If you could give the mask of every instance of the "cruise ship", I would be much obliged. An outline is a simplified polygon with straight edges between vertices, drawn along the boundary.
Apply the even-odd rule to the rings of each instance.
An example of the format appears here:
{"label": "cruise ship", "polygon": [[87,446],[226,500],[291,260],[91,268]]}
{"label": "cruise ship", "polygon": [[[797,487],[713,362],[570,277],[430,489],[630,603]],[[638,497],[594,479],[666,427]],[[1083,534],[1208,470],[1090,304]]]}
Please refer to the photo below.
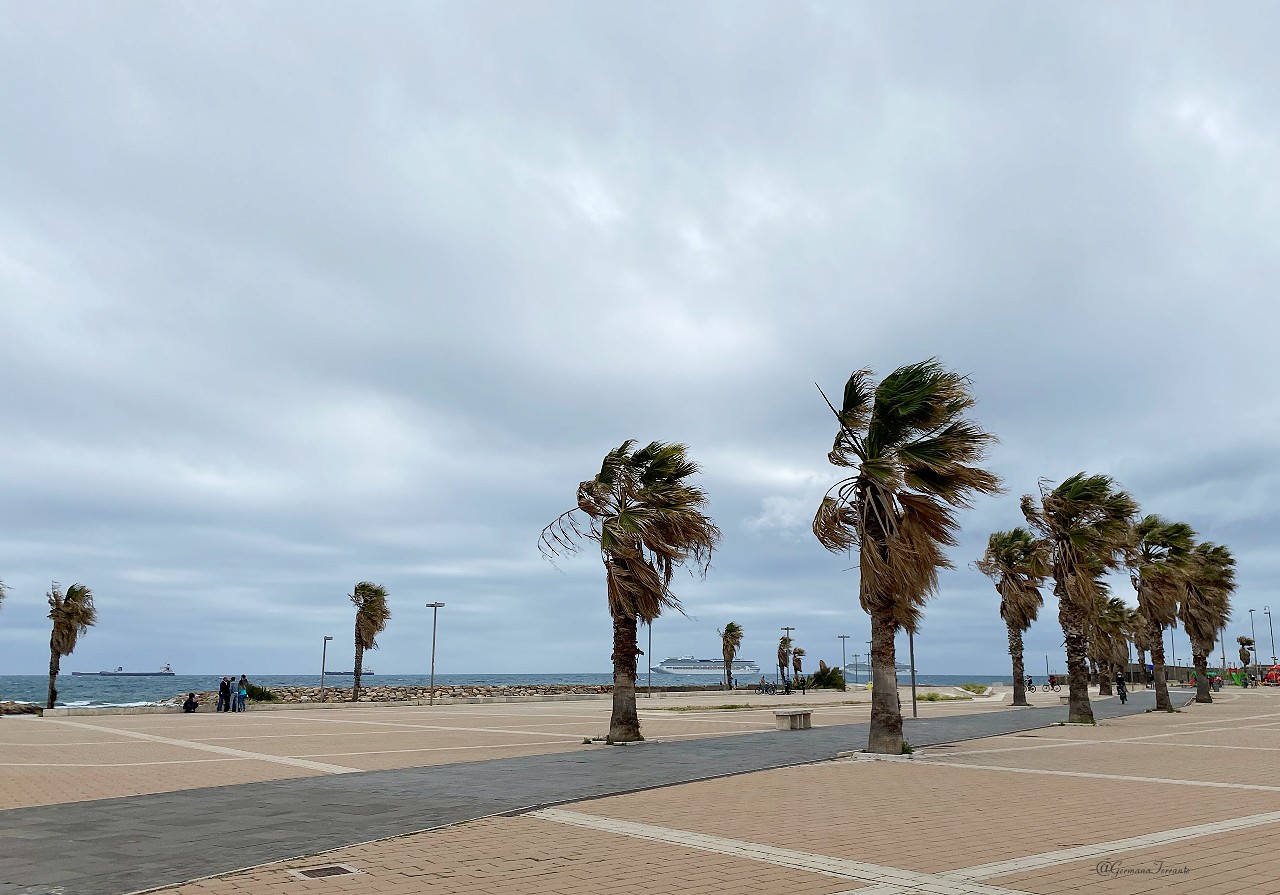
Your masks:
{"label": "cruise ship", "polygon": [[[656,673],[714,676],[724,677],[724,658],[704,659],[689,657],[672,657],[655,666],[651,666],[651,670]],[[735,659],[731,664],[731,675],[757,675],[761,672],[757,664],[752,660]]]}

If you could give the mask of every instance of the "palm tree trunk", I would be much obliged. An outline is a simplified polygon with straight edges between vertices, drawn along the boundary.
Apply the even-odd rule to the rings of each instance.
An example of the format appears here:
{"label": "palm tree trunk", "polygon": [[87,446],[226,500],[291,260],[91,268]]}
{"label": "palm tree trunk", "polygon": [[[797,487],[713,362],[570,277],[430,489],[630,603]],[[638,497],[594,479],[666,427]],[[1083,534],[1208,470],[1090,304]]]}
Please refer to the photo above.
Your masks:
{"label": "palm tree trunk", "polygon": [[1066,594],[1064,582],[1055,581],[1055,591],[1059,600],[1059,618],[1065,642],[1069,690],[1069,701],[1068,722],[1091,723],[1095,721],[1088,692],[1087,643],[1087,626],[1083,608],[1075,604]]}
{"label": "palm tree trunk", "polygon": [[1196,669],[1197,691],[1195,699],[1196,703],[1213,703],[1209,682],[1209,677],[1207,663],[1207,653],[1202,653],[1193,648],[1193,661]]}
{"label": "palm tree trunk", "polygon": [[1155,709],[1169,712],[1173,711],[1169,696],[1165,674],[1165,659],[1163,645],[1163,627],[1154,621],[1149,621],[1149,631],[1154,680],[1156,693]]}
{"label": "palm tree trunk", "polygon": [[56,682],[60,669],[60,655],[57,650],[51,647],[51,656],[49,666],[49,678],[46,709],[54,709],[58,693],[57,689]]}
{"label": "palm tree trunk", "polygon": [[1026,696],[1023,634],[1015,625],[1007,623],[1009,651],[1012,660],[1013,680],[1013,706],[1029,706]]}
{"label": "palm tree trunk", "polygon": [[1112,680],[1114,676],[1111,670],[1112,667],[1110,662],[1097,663],[1096,670],[1098,676],[1099,690],[1099,696],[1110,696],[1114,695],[1112,688]]}
{"label": "palm tree trunk", "polygon": [[613,619],[614,632],[612,709],[607,741],[611,743],[642,741],[637,710],[635,685],[638,648],[637,643],[637,622],[635,618],[623,615],[615,615]]}
{"label": "palm tree trunk", "polygon": [[1145,688],[1146,652],[1145,648],[1137,647],[1135,643],[1135,648],[1137,655],[1137,659],[1138,673]]}
{"label": "palm tree trunk", "polygon": [[891,610],[876,609],[871,616],[872,650],[871,660],[872,686],[872,702],[868,748],[870,753],[901,755],[903,750],[902,719],[899,705],[896,673],[895,630],[894,617]]}
{"label": "palm tree trunk", "polygon": [[726,692],[732,690],[732,678],[731,671],[732,655],[727,652],[723,653],[724,663],[725,687]]}
{"label": "palm tree trunk", "polygon": [[352,701],[355,702],[359,701],[363,662],[363,656],[364,650],[358,640],[355,645],[355,661],[353,673],[353,692]]}

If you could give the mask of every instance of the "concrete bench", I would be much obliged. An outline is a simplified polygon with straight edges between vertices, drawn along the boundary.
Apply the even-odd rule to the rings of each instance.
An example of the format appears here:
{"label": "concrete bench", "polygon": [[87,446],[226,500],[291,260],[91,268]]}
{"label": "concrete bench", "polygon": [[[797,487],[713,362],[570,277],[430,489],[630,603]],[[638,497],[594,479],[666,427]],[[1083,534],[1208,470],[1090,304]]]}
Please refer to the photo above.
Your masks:
{"label": "concrete bench", "polygon": [[1060,704],[1064,705],[1068,705],[1070,701],[1069,695],[1062,695],[1058,698],[1060,699]]}
{"label": "concrete bench", "polygon": [[774,711],[776,730],[786,730],[810,729],[812,711],[807,709],[787,709]]}

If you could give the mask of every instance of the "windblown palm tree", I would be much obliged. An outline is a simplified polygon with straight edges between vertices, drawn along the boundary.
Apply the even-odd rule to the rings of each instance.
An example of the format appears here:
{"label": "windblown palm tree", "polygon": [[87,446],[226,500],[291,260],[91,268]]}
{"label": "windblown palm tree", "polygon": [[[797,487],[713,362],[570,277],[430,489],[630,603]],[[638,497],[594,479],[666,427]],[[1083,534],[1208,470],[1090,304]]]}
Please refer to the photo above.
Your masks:
{"label": "windblown palm tree", "polygon": [[381,585],[366,581],[361,581],[355,586],[353,594],[347,595],[356,609],[354,632],[355,658],[352,702],[359,700],[363,667],[363,658],[365,650],[374,650],[378,648],[376,638],[385,628],[392,614],[387,601],[387,590]]}
{"label": "windblown palm tree", "polygon": [[1127,561],[1131,580],[1138,596],[1138,611],[1147,629],[1146,641],[1151,652],[1156,695],[1156,710],[1173,711],[1166,682],[1163,633],[1166,628],[1176,626],[1178,615],[1178,603],[1183,594],[1192,568],[1192,554],[1195,544],[1195,532],[1188,524],[1171,521],[1150,513],[1133,526],[1131,553]]}
{"label": "windblown palm tree", "polygon": [[1049,572],[1049,553],[1047,544],[1037,539],[1026,529],[1018,527],[1011,530],[991,533],[983,558],[975,563],[976,568],[994,582],[1001,599],[999,612],[1007,627],[1009,651],[1012,661],[1014,706],[1029,706],[1026,697],[1023,634],[1036,619],[1044,598],[1039,589]]}
{"label": "windblown palm tree", "polygon": [[780,639],[777,654],[777,664],[779,672],[780,681],[784,683],[789,679],[789,669],[791,660],[792,648],[792,640],[788,635],[783,635]]}
{"label": "windblown palm tree", "polygon": [[1181,602],[1179,616],[1191,642],[1193,659],[1196,670],[1197,689],[1196,702],[1201,703],[1212,703],[1207,661],[1213,650],[1218,634],[1229,620],[1231,612],[1230,599],[1235,589],[1235,560],[1227,547],[1208,542],[1197,544],[1194,550],[1192,567]]}
{"label": "windblown palm tree", "polygon": [[63,593],[58,583],[54,581],[47,596],[50,609],[48,617],[53,622],[50,643],[49,683],[46,708],[54,709],[57,696],[56,680],[60,670],[61,658],[72,654],[79,639],[96,623],[97,617],[91,591],[82,584],[73,584]]}
{"label": "windblown palm tree", "polygon": [[859,602],[871,619],[872,708],[868,750],[876,753],[899,754],[903,748],[902,719],[898,703],[894,636],[899,629],[917,630],[925,601],[936,591],[939,569],[953,567],[944,550],[956,544],[955,509],[969,506],[973,493],[995,494],[1001,489],[998,476],[978,466],[994,437],[962,415],[974,405],[968,378],[945,370],[936,359],[901,367],[873,388],[870,370],[857,371],[848,378],[839,410],[827,400],[840,425],[828,458],[833,465],[854,470],[854,474],[830,488],[815,514],[813,532],[823,546],[836,553],[858,549]]}
{"label": "windblown palm tree", "polygon": [[803,657],[807,654],[805,649],[801,647],[796,647],[792,649],[792,665],[795,679],[798,680],[803,677]]}
{"label": "windblown palm tree", "polygon": [[1248,636],[1241,636],[1236,638],[1239,645],[1238,655],[1241,661],[1241,667],[1248,675],[1248,666],[1252,663],[1252,658],[1255,652],[1255,643],[1253,638]]}
{"label": "windblown palm tree", "polygon": [[724,661],[725,685],[725,690],[731,690],[733,685],[732,664],[740,648],[744,635],[743,628],[733,621],[727,623],[723,631],[716,632],[722,637],[722,653]]}
{"label": "windblown palm tree", "polygon": [[1069,721],[1088,723],[1094,720],[1088,693],[1087,652],[1091,613],[1096,609],[1099,573],[1120,567],[1131,520],[1137,512],[1137,503],[1126,493],[1117,489],[1113,480],[1105,475],[1087,475],[1081,471],[1051,489],[1046,481],[1041,483],[1039,507],[1031,495],[1023,495],[1021,508],[1032,530],[1048,543],[1055,594],[1059,602],[1059,620],[1064,633],[1069,681]]}
{"label": "windblown palm tree", "polygon": [[613,623],[613,702],[608,738],[612,743],[642,740],[636,706],[635,687],[637,657],[642,654],[637,645],[637,621],[651,623],[667,608],[680,610],[680,603],[670,587],[675,568],[693,560],[704,576],[721,533],[704,509],[708,495],[688,480],[700,470],[682,444],[654,442],[638,450],[630,439],[606,455],[599,474],[578,486],[577,507],[564,513],[541,531],[539,549],[549,558],[576,551],[583,537],[598,542],[605,567],[609,610]]}
{"label": "windblown palm tree", "polygon": [[1112,685],[1117,673],[1122,671],[1129,658],[1129,634],[1133,627],[1136,611],[1127,605],[1119,597],[1105,596],[1107,590],[1099,588],[1100,600],[1095,617],[1089,645],[1089,654],[1097,669],[1101,695],[1113,695]]}

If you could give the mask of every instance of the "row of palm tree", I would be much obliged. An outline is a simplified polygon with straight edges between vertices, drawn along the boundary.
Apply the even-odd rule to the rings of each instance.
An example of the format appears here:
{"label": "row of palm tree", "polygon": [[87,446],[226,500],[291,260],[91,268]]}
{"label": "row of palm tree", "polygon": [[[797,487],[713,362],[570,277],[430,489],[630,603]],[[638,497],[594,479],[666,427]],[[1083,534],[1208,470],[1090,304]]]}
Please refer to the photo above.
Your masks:
{"label": "row of palm tree", "polygon": [[[1138,518],[1138,504],[1108,476],[1077,473],[1056,486],[1042,481],[1038,498],[1025,494],[1020,505],[1028,526],[993,533],[976,568],[992,579],[1000,596],[1000,613],[1007,626],[1014,678],[1014,705],[1026,705],[1022,638],[1044,603],[1039,587],[1051,577],[1066,648],[1070,722],[1094,721],[1088,694],[1090,672],[1099,679],[1101,696],[1110,694],[1110,680],[1127,665],[1130,642],[1137,647],[1140,666],[1147,652],[1151,652],[1157,709],[1172,711],[1165,674],[1164,631],[1181,621],[1191,642],[1198,683],[1197,702],[1211,702],[1206,661],[1230,616],[1230,598],[1235,586],[1235,562],[1228,548],[1209,542],[1198,543],[1192,526],[1151,514]],[[1105,575],[1126,568],[1137,596],[1136,609],[1110,594]]]}
{"label": "row of palm tree", "polygon": [[[957,545],[958,514],[978,495],[1000,493],[1001,480],[981,465],[995,437],[965,415],[974,405],[970,381],[932,359],[901,367],[876,384],[869,369],[856,371],[847,380],[838,406],[819,389],[838,425],[828,462],[849,472],[822,497],[811,528],[822,547],[837,553],[857,551],[859,603],[871,618],[872,709],[868,751],[895,754],[903,751],[902,720],[897,698],[895,634],[918,631],[926,601],[937,591],[939,570],[954,567],[945,551]],[[1044,602],[1038,588],[1052,576],[1068,658],[1071,720],[1093,720],[1088,697],[1088,668],[1111,670],[1130,641],[1152,654],[1161,708],[1169,705],[1163,674],[1162,629],[1180,620],[1191,636],[1203,701],[1209,698],[1204,667],[1216,633],[1227,623],[1235,563],[1225,546],[1195,543],[1191,528],[1152,516],[1136,523],[1137,503],[1107,476],[1080,473],[1053,487],[1043,482],[1038,499],[1029,495],[1020,502],[1028,527],[995,534],[978,568],[995,578],[1009,637],[1018,702],[1023,702],[1022,636]],[[608,604],[613,624],[613,702],[608,739],[617,743],[641,739],[635,696],[638,621],[650,624],[665,609],[682,610],[670,586],[674,569],[691,562],[705,575],[721,533],[705,511],[706,493],[689,480],[699,470],[682,444],[627,441],[607,454],[598,474],[578,486],[576,505],[542,529],[538,547],[550,559],[577,552],[584,539],[596,543],[605,567]],[[1139,595],[1136,611],[1108,592],[1106,575],[1127,566]],[[796,646],[784,635],[778,647],[778,671],[784,676],[789,662],[801,673]],[[735,624],[722,632],[727,683],[741,633]]]}

